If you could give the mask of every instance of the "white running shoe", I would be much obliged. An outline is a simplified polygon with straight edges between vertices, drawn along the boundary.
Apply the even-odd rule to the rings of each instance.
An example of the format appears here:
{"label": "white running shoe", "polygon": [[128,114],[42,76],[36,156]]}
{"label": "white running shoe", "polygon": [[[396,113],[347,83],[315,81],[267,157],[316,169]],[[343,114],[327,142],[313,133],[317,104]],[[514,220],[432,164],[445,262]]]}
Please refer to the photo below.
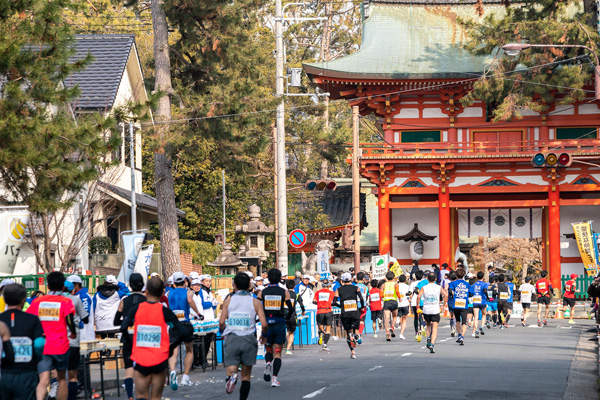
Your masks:
{"label": "white running shoe", "polygon": [[263,379],[267,382],[271,381],[272,366],[271,362],[267,362],[266,364]]}
{"label": "white running shoe", "polygon": [[405,340],[405,339],[404,335],[400,334],[399,337],[401,340]]}
{"label": "white running shoe", "polygon": [[354,353],[352,353],[350,357],[352,359],[356,359],[356,354]]}
{"label": "white running shoe", "polygon": [[170,386],[172,390],[176,391],[178,388],[177,378],[177,374],[176,371],[171,371],[169,376]]}
{"label": "white running shoe", "polygon": [[227,380],[226,381],[226,392],[227,394],[231,394],[234,391],[237,380],[238,375],[239,374],[235,373]]}
{"label": "white running shoe", "polygon": [[51,385],[48,397],[50,398],[54,398],[54,400],[57,396],[58,386],[59,386],[58,382],[53,382]]}
{"label": "white running shoe", "polygon": [[375,338],[377,338],[377,334],[376,333],[372,336]]}
{"label": "white running shoe", "polygon": [[476,335],[476,334],[474,331],[472,334],[472,337],[475,337]]}
{"label": "white running shoe", "polygon": [[273,376],[272,378],[271,387],[280,387],[281,385],[281,384],[278,380],[276,376]]}
{"label": "white running shoe", "polygon": [[189,376],[185,376],[184,374],[180,383],[181,386],[192,386],[194,385],[192,381],[190,380]]}

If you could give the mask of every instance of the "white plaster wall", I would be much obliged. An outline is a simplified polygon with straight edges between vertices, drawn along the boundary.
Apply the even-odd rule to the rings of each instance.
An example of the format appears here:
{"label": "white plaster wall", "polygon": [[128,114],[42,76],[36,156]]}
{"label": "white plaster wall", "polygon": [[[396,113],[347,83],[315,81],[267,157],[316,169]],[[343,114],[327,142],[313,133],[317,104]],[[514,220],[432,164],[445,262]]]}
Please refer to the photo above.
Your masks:
{"label": "white plaster wall", "polygon": [[583,275],[585,273],[584,269],[583,264],[579,263],[565,263],[561,264],[561,276],[564,275],[569,275],[574,273],[579,275]]}
{"label": "white plaster wall", "polygon": [[448,186],[452,187],[456,187],[466,185],[476,185],[483,182],[490,178],[480,177],[456,177],[454,181]]}
{"label": "white plaster wall", "polygon": [[468,107],[464,109],[464,111],[458,116],[461,117],[483,117],[483,109],[479,107]]}
{"label": "white plaster wall", "polygon": [[542,178],[540,173],[539,175],[525,176],[509,176],[510,180],[520,184],[528,184],[543,185],[547,185],[547,181],[546,183]]}
{"label": "white plaster wall", "polygon": [[464,129],[461,128],[457,129],[457,140],[458,142],[462,142],[463,138],[463,130]]}
{"label": "white plaster wall", "polygon": [[585,115],[590,114],[599,114],[600,112],[597,105],[595,104],[583,104],[578,107],[578,110],[579,114]]}
{"label": "white plaster wall", "polygon": [[534,127],[534,140],[540,140],[539,133],[539,127]]}
{"label": "white plaster wall", "polygon": [[436,236],[436,240],[424,242],[424,258],[439,258],[439,213],[437,208],[430,209],[391,209],[392,227],[392,254],[395,258],[402,259],[410,259],[409,244],[403,241],[399,241],[393,236],[406,234],[413,229],[415,223],[419,223],[419,229],[426,234]]}
{"label": "white plaster wall", "polygon": [[448,116],[442,112],[439,108],[424,108],[423,111],[423,118],[444,118]]}
{"label": "white plaster wall", "polygon": [[595,230],[597,231],[600,224],[600,206],[560,206],[560,213],[561,256],[566,257],[576,257],[580,255],[576,241],[573,239],[567,239],[564,235],[568,233],[574,233],[571,223],[581,222],[585,220],[594,220],[596,225]]}
{"label": "white plaster wall", "polygon": [[553,111],[553,115],[574,115],[574,107],[571,105],[556,105],[554,113]]}
{"label": "white plaster wall", "polygon": [[419,118],[419,110],[415,108],[402,108],[399,113],[394,116],[394,118],[404,119],[413,118]]}

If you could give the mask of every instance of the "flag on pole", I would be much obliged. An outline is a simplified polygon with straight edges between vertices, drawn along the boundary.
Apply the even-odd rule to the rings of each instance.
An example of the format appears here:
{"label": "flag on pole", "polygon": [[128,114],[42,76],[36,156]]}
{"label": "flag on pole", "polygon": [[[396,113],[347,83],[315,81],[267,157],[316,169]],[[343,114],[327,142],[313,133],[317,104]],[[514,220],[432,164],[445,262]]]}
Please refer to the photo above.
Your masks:
{"label": "flag on pole", "polygon": [[145,237],[145,233],[140,233],[121,234],[121,236],[124,252],[124,259],[123,264],[117,279],[119,281],[128,284],[130,276],[133,272],[136,265],[137,257],[141,249]]}

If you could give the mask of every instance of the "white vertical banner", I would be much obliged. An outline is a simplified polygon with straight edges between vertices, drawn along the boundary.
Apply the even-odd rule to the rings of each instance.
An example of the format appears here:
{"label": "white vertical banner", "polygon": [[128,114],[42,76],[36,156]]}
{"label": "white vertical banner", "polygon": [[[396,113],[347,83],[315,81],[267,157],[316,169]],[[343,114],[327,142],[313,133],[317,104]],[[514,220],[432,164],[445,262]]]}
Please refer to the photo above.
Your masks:
{"label": "white vertical banner", "polygon": [[322,251],[317,251],[317,270],[320,274],[321,279],[330,279],[329,250],[324,250]]}
{"label": "white vertical banner", "polygon": [[378,255],[372,256],[372,278],[377,280],[384,279],[388,269],[387,267],[389,258],[388,253],[384,255]]}
{"label": "white vertical banner", "polygon": [[149,274],[149,270],[152,258],[153,250],[154,246],[155,245],[151,244],[140,251],[137,257],[134,270],[133,272],[141,274],[144,280],[144,284],[146,285]]}
{"label": "white vertical banner", "polygon": [[0,211],[0,273],[11,275],[14,271],[16,263],[29,221],[29,211],[24,208],[16,210],[12,210]]}
{"label": "white vertical banner", "polygon": [[137,257],[141,249],[145,237],[145,233],[141,233],[123,234],[122,233],[121,238],[123,246],[124,258],[123,265],[118,276],[117,280],[126,284],[128,283],[130,275],[135,269]]}

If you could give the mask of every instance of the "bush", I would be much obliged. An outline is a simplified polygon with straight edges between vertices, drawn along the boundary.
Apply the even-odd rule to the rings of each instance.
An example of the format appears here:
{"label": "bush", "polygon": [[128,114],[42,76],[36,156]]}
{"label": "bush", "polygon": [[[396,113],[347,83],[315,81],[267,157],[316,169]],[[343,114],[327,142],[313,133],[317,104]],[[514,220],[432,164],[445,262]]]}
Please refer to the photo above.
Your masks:
{"label": "bush", "polygon": [[89,242],[89,250],[90,254],[107,254],[111,252],[112,248],[112,243],[109,237],[105,236],[98,236],[92,238]]}

